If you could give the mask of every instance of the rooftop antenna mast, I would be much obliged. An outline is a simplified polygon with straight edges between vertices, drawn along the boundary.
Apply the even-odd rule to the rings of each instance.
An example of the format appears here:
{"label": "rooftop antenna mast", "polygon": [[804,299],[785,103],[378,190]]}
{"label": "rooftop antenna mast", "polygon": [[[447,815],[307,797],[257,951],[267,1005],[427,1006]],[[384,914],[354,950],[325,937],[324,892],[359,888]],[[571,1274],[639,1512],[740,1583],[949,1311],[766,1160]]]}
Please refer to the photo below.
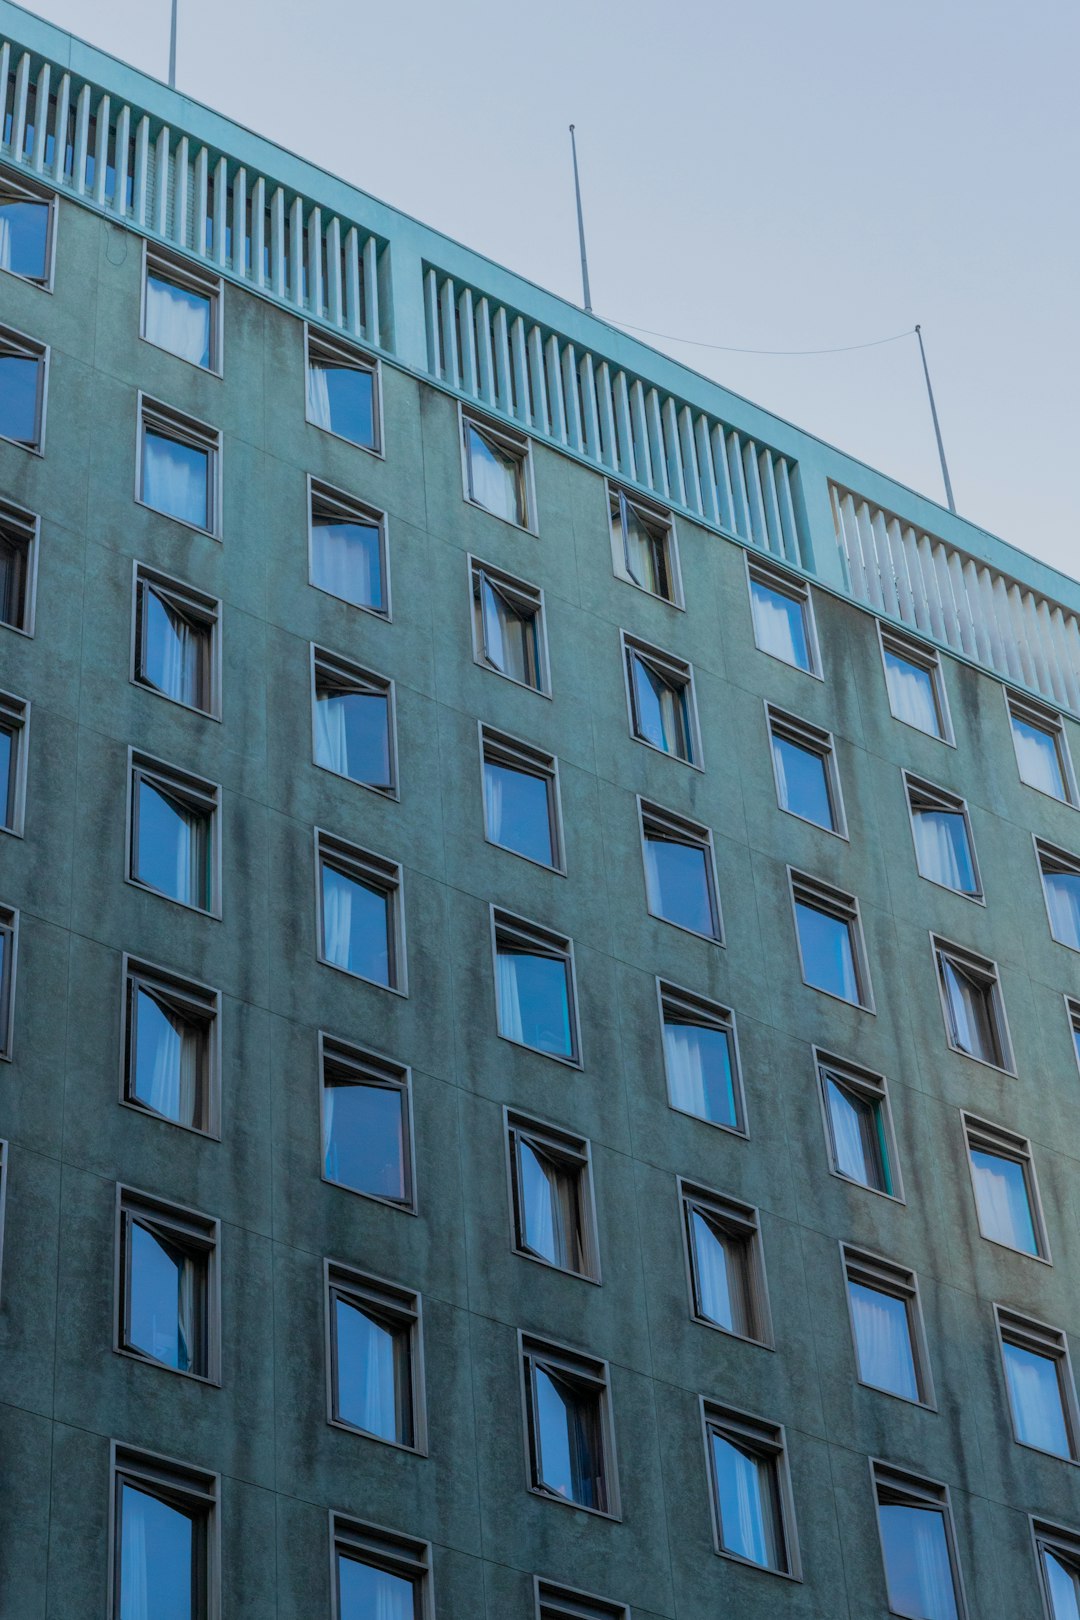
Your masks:
{"label": "rooftop antenna mast", "polygon": [[169,64],[169,76],[168,81],[170,88],[176,88],[176,61],[177,39],[178,5],[178,0],[171,0],[171,18]]}
{"label": "rooftop antenna mast", "polygon": [[577,218],[580,248],[583,291],[583,303],[585,311],[591,314],[592,310],[585,237],[574,124],[570,124],[569,131],[571,135]]}
{"label": "rooftop antenna mast", "polygon": [[956,507],[936,407],[921,330],[921,326],[917,323],[915,330],[918,340],[939,456],[949,511],[956,514]]}

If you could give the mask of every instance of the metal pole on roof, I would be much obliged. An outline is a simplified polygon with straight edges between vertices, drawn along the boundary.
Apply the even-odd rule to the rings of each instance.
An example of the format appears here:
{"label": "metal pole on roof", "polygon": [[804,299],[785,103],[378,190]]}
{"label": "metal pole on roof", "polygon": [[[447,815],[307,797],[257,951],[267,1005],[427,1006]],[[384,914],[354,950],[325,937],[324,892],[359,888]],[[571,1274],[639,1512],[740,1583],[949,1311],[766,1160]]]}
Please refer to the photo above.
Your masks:
{"label": "metal pole on roof", "polygon": [[176,87],[176,61],[177,39],[178,5],[178,0],[172,0],[171,9],[170,49],[169,58],[169,75],[168,82],[171,89]]}
{"label": "metal pole on roof", "polygon": [[956,508],[930,377],[925,349],[921,332],[921,326],[917,323],[915,330],[918,339],[935,434],[948,505],[951,512],[956,513]]}
{"label": "metal pole on roof", "polygon": [[568,127],[571,135],[577,217],[580,249],[584,308],[586,312],[592,313],[586,246],[576,147],[575,127],[573,123]]}

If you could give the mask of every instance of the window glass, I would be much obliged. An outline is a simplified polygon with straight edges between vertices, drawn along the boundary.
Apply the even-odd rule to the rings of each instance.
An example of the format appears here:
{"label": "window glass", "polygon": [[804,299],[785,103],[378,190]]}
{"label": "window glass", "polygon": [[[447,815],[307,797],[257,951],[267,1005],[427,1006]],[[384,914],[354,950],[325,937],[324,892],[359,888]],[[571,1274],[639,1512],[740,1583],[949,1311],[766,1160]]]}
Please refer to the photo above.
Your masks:
{"label": "window glass", "polygon": [[212,355],[213,300],[209,295],[179,284],[160,273],[148,268],[146,280],[145,333],[147,340],[203,368],[210,368]]}
{"label": "window glass", "polygon": [[1054,734],[1012,712],[1010,717],[1020,776],[1025,783],[1063,801],[1067,801],[1068,795],[1058,739]]}
{"label": "window glass", "polygon": [[13,803],[15,784],[15,737],[13,732],[0,726],[0,824],[9,828],[13,821]]}
{"label": "window glass", "polygon": [[315,679],[315,757],[318,764],[341,775],[384,791],[391,791],[393,786],[391,763],[389,696],[387,690],[359,690],[355,682],[336,678],[329,672],[317,667]]}
{"label": "window glass", "polygon": [[891,1194],[893,1190],[881,1100],[865,1097],[831,1074],[825,1074],[825,1089],[831,1140],[836,1170],[845,1177],[867,1187]]}
{"label": "window glass", "polygon": [[752,1447],[714,1431],[711,1435],[717,1489],[721,1544],[726,1550],[765,1568],[784,1569],[786,1562],[775,1457],[760,1454]]}
{"label": "window glass", "polygon": [[664,752],[685,760],[692,759],[687,687],[670,681],[650,662],[635,652],[631,652],[631,667],[635,704],[636,729],[642,738]]}
{"label": "window glass", "polygon": [[389,898],[385,890],[362,882],[324,861],[322,865],[322,902],[323,956],[333,965],[383,985],[390,984],[391,923]]}
{"label": "window glass", "polygon": [[905,657],[888,645],[883,645],[883,652],[890,707],[894,717],[934,737],[943,738],[944,734],[936,689],[935,675],[932,669]]}
{"label": "window glass", "polygon": [[984,1062],[1000,1065],[1001,1059],[991,1001],[992,991],[991,987],[972,976],[958,963],[947,957],[941,957],[941,969],[946,998],[949,1028],[953,1044],[961,1051]]}
{"label": "window glass", "polygon": [[520,1221],[522,1246],[561,1269],[577,1272],[585,1271],[581,1193],[582,1168],[558,1158],[524,1135],[516,1137],[520,1183]]}
{"label": "window glass", "polygon": [[962,812],[926,807],[913,803],[912,820],[918,869],[923,877],[961,893],[974,894],[979,893],[966,818]]}
{"label": "window glass", "polygon": [[143,582],[140,589],[141,610],[139,675],[142,680],[174,700],[202,710],[209,705],[211,629],[209,624],[190,615],[151,584]]}
{"label": "window glass", "polygon": [[819,752],[802,747],[787,737],[772,734],[772,746],[780,803],[784,809],[832,831],[836,830],[826,757]]}
{"label": "window glass", "polygon": [[495,760],[484,758],[484,791],[486,830],[491,841],[541,864],[551,866],[555,864],[549,779]]}
{"label": "window glass", "polygon": [[959,1620],[950,1551],[943,1512],[939,1509],[895,1503],[883,1503],[878,1506],[890,1608],[894,1613],[917,1620]]}
{"label": "window glass", "polygon": [[1051,1606],[1051,1620],[1080,1620],[1080,1575],[1074,1566],[1048,1547],[1042,1546],[1041,1551],[1043,1568]]}
{"label": "window glass", "polygon": [[669,601],[675,600],[669,560],[669,530],[659,518],[651,522],[647,521],[635,504],[622,495],[613,495],[611,503],[611,520],[614,540],[629,579],[642,588]]}
{"label": "window glass", "polygon": [[0,528],[0,622],[20,629],[25,628],[30,549],[29,543],[5,528]]}
{"label": "window glass", "polygon": [[203,1096],[206,1080],[207,1054],[207,1027],[186,1018],[147,988],[140,985],[135,990],[132,1010],[134,1063],[130,1083],[131,1096],[144,1106],[174,1122],[192,1126],[201,1126],[204,1112]]}
{"label": "window glass", "polygon": [[328,358],[309,356],[307,398],[309,419],[316,425],[364,447],[373,448],[375,443],[374,375],[370,368],[332,363]]}
{"label": "window glass", "polygon": [[465,422],[469,494],[472,500],[490,512],[521,527],[526,525],[525,472],[523,455],[511,451],[486,434],[472,422]]}
{"label": "window glass", "polygon": [[205,1265],[178,1244],[136,1220],[129,1221],[129,1318],[127,1341],[130,1347],[165,1365],[181,1371],[205,1372],[205,1359],[202,1296],[205,1286]]}
{"label": "window glass", "polygon": [[904,1300],[849,1278],[848,1289],[860,1377],[864,1382],[912,1401],[919,1401],[920,1394],[912,1341],[908,1305]]}
{"label": "window glass", "polygon": [[143,438],[142,499],[148,505],[165,514],[202,529],[210,528],[209,482],[210,478],[210,454],[206,449],[179,441],[147,426]]}
{"label": "window glass", "polygon": [[120,1567],[120,1620],[193,1620],[202,1612],[199,1569],[204,1554],[205,1526],[190,1513],[124,1481],[121,1488]]}
{"label": "window glass", "polygon": [[970,1153],[980,1225],[984,1235],[991,1239],[1033,1255],[1039,1254],[1039,1245],[1031,1205],[1025,1170],[1023,1164],[972,1146]]}
{"label": "window glass", "polygon": [[807,983],[857,1005],[861,998],[851,926],[849,922],[797,901],[795,907],[804,972]]}
{"label": "window glass", "polygon": [[354,605],[385,613],[387,609],[382,557],[382,542],[379,524],[373,521],[337,519],[317,510],[312,513],[311,575],[313,585]]}
{"label": "window glass", "polygon": [[697,1311],[700,1316],[734,1334],[750,1338],[757,1337],[754,1317],[748,1236],[727,1230],[719,1221],[710,1218],[700,1209],[690,1206],[689,1215]]}
{"label": "window glass", "polygon": [[730,1030],[674,1016],[666,1010],[664,1020],[664,1047],[670,1099],[673,1107],[711,1122],[737,1128],[739,1124],[732,1036]]}
{"label": "window glass", "polygon": [[501,673],[537,690],[541,684],[538,635],[535,611],[527,611],[520,607],[485,574],[481,574],[480,581],[483,651],[488,662]]}
{"label": "window glass", "polygon": [[711,938],[718,938],[719,931],[708,849],[646,827],[644,841],[646,884],[650,911],[670,923]]}
{"label": "window glass", "polygon": [[1044,869],[1043,876],[1052,933],[1057,941],[1080,951],[1080,871],[1053,871]]}
{"label": "window glass", "polygon": [[1062,1457],[1071,1457],[1072,1451],[1063,1400],[1057,1359],[1005,1341],[1003,1348],[1005,1368],[1017,1439],[1023,1443]]}
{"label": "window glass", "polygon": [[346,1423],[381,1438],[408,1446],[414,1444],[412,1410],[411,1333],[408,1325],[391,1321],[336,1294],[334,1298],[337,1360],[337,1416]]}
{"label": "window glass", "polygon": [[600,1392],[584,1388],[538,1363],[534,1369],[538,1482],[545,1488],[580,1506],[604,1509]]}
{"label": "window glass", "polygon": [[759,649],[805,671],[813,669],[803,601],[752,577],[750,587],[755,639]]}
{"label": "window glass", "polygon": [[328,1180],[362,1192],[401,1203],[409,1197],[406,1152],[407,1128],[407,1098],[404,1088],[371,1080],[351,1080],[336,1074],[327,1076],[324,1083],[324,1172]]}
{"label": "window glass", "polygon": [[140,776],[138,786],[135,878],[140,882],[171,898],[202,909],[209,908],[209,826],[206,818],[163,789]]}
{"label": "window glass", "polygon": [[44,201],[16,196],[0,191],[0,268],[31,280],[45,282],[49,277],[49,246],[50,204]]}
{"label": "window glass", "polygon": [[497,945],[496,964],[499,1031],[505,1037],[544,1052],[569,1059],[575,1055],[570,1012],[569,965],[564,957],[538,953],[500,940]]}
{"label": "window glass", "polygon": [[416,1602],[416,1586],[413,1580],[350,1557],[338,1555],[339,1609],[340,1620],[416,1620],[418,1613]]}
{"label": "window glass", "polygon": [[38,442],[38,385],[41,362],[37,358],[0,351],[0,434],[21,444],[33,446]]}

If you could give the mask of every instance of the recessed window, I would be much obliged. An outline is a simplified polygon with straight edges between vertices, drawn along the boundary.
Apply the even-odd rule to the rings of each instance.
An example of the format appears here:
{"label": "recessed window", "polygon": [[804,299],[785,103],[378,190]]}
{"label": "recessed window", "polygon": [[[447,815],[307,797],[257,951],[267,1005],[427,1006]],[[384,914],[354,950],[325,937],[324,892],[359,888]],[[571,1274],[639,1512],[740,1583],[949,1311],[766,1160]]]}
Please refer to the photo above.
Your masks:
{"label": "recessed window", "polygon": [[557,763],[554,757],[490,728],[481,726],[485,835],[490,842],[542,865],[561,871],[563,866]]}
{"label": "recessed window", "polygon": [[982,893],[967,808],[963,799],[904,771],[904,779],[919,874],[929,881],[974,899],[981,899]]}
{"label": "recessed window", "polygon": [[316,846],[320,961],[387,988],[405,991],[404,924],[401,889],[401,869],[399,865],[317,829]]}
{"label": "recessed window", "polygon": [[632,733],[635,738],[664,753],[697,767],[702,763],[691,665],[646,644],[638,642],[624,633],[623,640]]}
{"label": "recessed window", "polygon": [[430,1550],[427,1544],[389,1533],[333,1513],[331,1523],[337,1620],[418,1620],[431,1620]]}
{"label": "recessed window", "polygon": [[321,1039],[323,1177],[328,1181],[358,1193],[406,1208],[413,1208],[412,1117],[409,1069],[325,1035]]}
{"label": "recessed window", "polygon": [[219,999],[216,991],[130,958],[125,963],[125,1008],[123,1070],[123,1097],[126,1102],[171,1123],[214,1135],[219,1131]]}
{"label": "recessed window", "polygon": [[463,413],[462,417],[463,453],[466,497],[472,503],[518,527],[534,530],[530,446],[527,438],[508,429]]}
{"label": "recessed window", "polygon": [[1051,933],[1056,941],[1080,952],[1080,858],[1036,838],[1035,848],[1041,874]]}
{"label": "recessed window", "polygon": [[24,823],[30,704],[24,700],[7,693],[0,693],[0,828],[21,836]]}
{"label": "recessed window", "polygon": [[379,450],[381,433],[377,365],[361,352],[306,327],[307,370],[306,419],[318,427],[364,448]]}
{"label": "recessed window", "polygon": [[959,1053],[1013,1073],[1013,1062],[997,966],[987,959],[934,937],[933,944],[949,1045]]}
{"label": "recessed window", "polygon": [[933,1398],[928,1359],[915,1274],[907,1268],[845,1245],[841,1248],[859,1382],[917,1404],[932,1404]]}
{"label": "recessed window", "polygon": [[1032,1524],[1041,1579],[1049,1620],[1077,1620],[1080,1615],[1080,1536],[1061,1527],[1044,1521],[1033,1520]]}
{"label": "recessed window", "polygon": [[156,760],[132,752],[131,765],[129,879],[172,900],[215,915],[219,913],[219,879],[220,857],[217,837],[219,789],[215,785]]}
{"label": "recessed window", "polygon": [[168,406],[139,397],[139,460],[137,497],[141,503],[183,523],[216,536],[220,533],[220,488],[221,434],[215,429]]}
{"label": "recessed window", "polygon": [[678,605],[681,597],[673,524],[670,513],[625,490],[608,486],[613,565],[617,576],[666,601]]}
{"label": "recessed window", "polygon": [[0,436],[26,448],[39,451],[43,448],[46,388],[49,352],[47,346],[5,327],[0,327]]}
{"label": "recessed window", "polygon": [[218,1589],[217,1476],[146,1453],[115,1445],[113,1454],[114,1534],[110,1620],[130,1620],[159,1615],[174,1620],[219,1620]]}
{"label": "recessed window", "polygon": [[963,1620],[967,1613],[961,1585],[947,1487],[875,1462],[872,1467],[880,1537],[890,1612],[907,1620]]}
{"label": "recessed window", "polygon": [[312,653],[314,760],[319,766],[389,796],[396,795],[396,761],[393,682],[313,645]]}
{"label": "recessed window", "polygon": [[783,1575],[798,1575],[798,1560],[795,1540],[793,1507],[783,1427],[705,1402],[704,1407],[705,1427],[717,1549],[721,1554]]}
{"label": "recessed window", "polygon": [[384,515],[341,492],[314,480],[309,480],[309,581],[315,587],[350,604],[384,617],[389,617],[389,586]]}
{"label": "recessed window", "polygon": [[1078,1418],[1076,1395],[1065,1333],[1000,1306],[994,1306],[1015,1439],[1018,1443],[1074,1462],[1080,1460],[1077,1452]]}
{"label": "recessed window", "polygon": [[12,1057],[15,990],[19,913],[12,908],[0,905],[0,1059],[8,1060]]}
{"label": "recessed window", "polygon": [[118,1348],[144,1360],[213,1382],[220,1381],[218,1269],[219,1222],[207,1217],[119,1187],[118,1192],[118,1233],[120,1294],[118,1317]]}
{"label": "recessed window", "polygon": [[536,588],[473,559],[470,564],[473,611],[474,656],[477,662],[520,684],[545,693],[550,691],[543,623],[543,593]]}
{"label": "recessed window", "polygon": [[146,244],[144,268],[142,337],[149,342],[201,368],[221,373],[221,313],[223,286],[221,279]]}
{"label": "recessed window", "polygon": [[712,838],[709,830],[639,799],[647,903],[650,914],[685,930],[722,943],[721,917],[716,885]]}
{"label": "recessed window", "polygon": [[330,1263],[326,1269],[328,1324],[330,1351],[330,1421],[399,1446],[421,1450],[425,1447],[421,1364],[420,1299],[414,1292]]}
{"label": "recessed window", "polygon": [[0,501],[0,623],[28,635],[33,635],[38,533],[38,519],[33,515],[5,501]]}
{"label": "recessed window", "polygon": [[766,709],[779,808],[841,836],[847,836],[834,745],[831,734],[767,704]]}
{"label": "recessed window", "polygon": [[857,899],[810,876],[790,871],[790,878],[802,975],[805,984],[855,1005],[872,1010],[872,996]]}
{"label": "recessed window", "polygon": [[531,1488],[547,1497],[617,1518],[619,1511],[615,1471],[607,1363],[538,1340],[522,1338],[522,1361],[527,1413],[527,1429]]}
{"label": "recessed window", "polygon": [[505,1038],[570,1063],[580,1062],[571,940],[535,924],[492,908],[498,1033]]}
{"label": "recessed window", "polygon": [[891,1197],[902,1198],[898,1158],[885,1077],[818,1052],[816,1056],[830,1161],[833,1173],[848,1181]]}
{"label": "recessed window", "polygon": [[1036,1257],[1049,1259],[1049,1249],[1042,1216],[1030,1146],[1028,1139],[965,1113],[962,1117],[980,1229],[988,1240]]}
{"label": "recessed window", "polygon": [[1079,1068],[1080,1066],[1080,1002],[1066,996],[1066,1009],[1068,1014],[1074,1053]]}
{"label": "recessed window", "polygon": [[625,1605],[587,1594],[546,1581],[538,1580],[536,1584],[537,1620],[630,1620],[630,1612]]}
{"label": "recessed window", "polygon": [[937,651],[878,623],[880,642],[891,713],[900,721],[939,740],[952,744],[953,738],[940,660]]}
{"label": "recessed window", "polygon": [[0,268],[43,287],[49,287],[52,281],[56,204],[55,196],[22,183],[17,183],[5,174],[0,180]]}
{"label": "recessed window", "polygon": [[671,1108],[739,1133],[745,1132],[742,1084],[733,1014],[717,1004],[660,981],[659,989],[668,1095]]}
{"label": "recessed window", "polygon": [[747,556],[747,563],[751,608],[755,643],[760,650],[790,665],[815,675],[820,673],[820,662],[810,594],[806,584]]}
{"label": "recessed window", "polygon": [[1075,806],[1078,802],[1077,788],[1062,718],[1057,712],[1024,695],[1007,690],[1005,695],[1020,778],[1026,784],[1052,797]]}
{"label": "recessed window", "polygon": [[599,1267],[588,1141],[513,1113],[507,1115],[507,1134],[510,1163],[514,1240],[516,1252],[561,1270],[599,1281]]}
{"label": "recessed window", "polygon": [[758,1214],[756,1209],[680,1179],[679,1188],[691,1289],[691,1308],[695,1320],[741,1338],[767,1344],[771,1337]]}
{"label": "recessed window", "polygon": [[136,562],[134,574],[134,618],[133,677],[136,682],[176,702],[211,715],[219,713],[219,601],[190,586]]}

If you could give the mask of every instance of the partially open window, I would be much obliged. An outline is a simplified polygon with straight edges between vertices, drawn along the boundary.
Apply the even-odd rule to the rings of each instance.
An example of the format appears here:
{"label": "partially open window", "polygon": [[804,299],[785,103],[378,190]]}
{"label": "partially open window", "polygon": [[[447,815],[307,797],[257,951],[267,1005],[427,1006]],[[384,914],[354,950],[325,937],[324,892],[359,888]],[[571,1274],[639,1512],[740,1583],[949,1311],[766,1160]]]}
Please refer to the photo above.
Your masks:
{"label": "partially open window", "polygon": [[472,503],[516,526],[535,530],[529,441],[526,437],[491,421],[462,413],[462,427],[466,498]]}
{"label": "partially open window", "polygon": [[798,1567],[793,1504],[783,1427],[705,1402],[704,1413],[717,1549],[721,1554],[780,1574],[797,1575]]}
{"label": "partially open window", "polygon": [[961,947],[933,938],[936,965],[949,1045],[959,1053],[1013,1073],[1013,1062],[998,972],[996,964]]}
{"label": "partially open window", "polygon": [[471,580],[473,608],[474,656],[478,662],[513,681],[538,691],[548,692],[550,688],[543,623],[543,596],[540,590],[487,565],[471,560]]}
{"label": "partially open window", "polygon": [[493,933],[498,1033],[504,1038],[567,1062],[580,1062],[571,941],[541,926],[493,908]]}
{"label": "partially open window", "polygon": [[736,1336],[765,1344],[772,1341],[758,1213],[752,1207],[680,1179],[679,1186],[690,1280],[692,1312],[696,1320]]}
{"label": "partially open window", "polygon": [[691,666],[686,662],[624,634],[623,641],[632,734],[638,740],[664,753],[696,766],[701,765],[701,747]]}
{"label": "partially open window", "polygon": [[405,991],[404,922],[401,889],[401,866],[317,829],[316,847],[320,961],[387,988]]}
{"label": "partially open window", "polygon": [[349,1190],[405,1208],[413,1208],[412,1117],[409,1069],[326,1035],[321,1037],[323,1172],[325,1179]]}
{"label": "partially open window", "polygon": [[672,604],[682,605],[672,514],[635,493],[610,485],[608,489],[613,565],[617,576]]}
{"label": "partially open window", "polygon": [[607,1363],[527,1337],[522,1342],[522,1365],[525,1387],[531,1488],[539,1493],[574,1506],[617,1517],[619,1513]]}
{"label": "partially open window", "polygon": [[658,982],[668,1095],[671,1108],[741,1134],[745,1132],[745,1109],[733,1013],[727,1009],[668,983]]}
{"label": "partially open window", "polygon": [[380,449],[380,420],[377,364],[362,352],[306,326],[307,376],[307,420],[322,429],[362,447],[375,450]]}
{"label": "partially open window", "polygon": [[565,1271],[599,1281],[599,1266],[588,1141],[511,1112],[507,1117],[515,1248],[519,1253]]}
{"label": "partially open window", "polygon": [[139,463],[137,493],[139,502],[187,525],[219,537],[221,522],[221,436],[219,431],[175,409],[139,396]]}
{"label": "partially open window", "polygon": [[133,678],[136,682],[178,703],[207,714],[218,715],[220,706],[219,639],[220,602],[193,587],[139,563],[135,565],[135,618]]}
{"label": "partially open window", "polygon": [[0,268],[46,289],[52,284],[57,203],[55,195],[25,181],[16,182],[5,172],[0,178]]}
{"label": "partially open window", "polygon": [[221,373],[222,279],[197,266],[177,258],[148,243],[145,248],[142,324],[142,335],[145,340],[203,369]]}
{"label": "partially open window", "polygon": [[330,1354],[330,1415],[333,1423],[406,1448],[423,1451],[425,1441],[421,1357],[420,1300],[414,1292],[341,1266],[327,1264],[326,1277]]}

